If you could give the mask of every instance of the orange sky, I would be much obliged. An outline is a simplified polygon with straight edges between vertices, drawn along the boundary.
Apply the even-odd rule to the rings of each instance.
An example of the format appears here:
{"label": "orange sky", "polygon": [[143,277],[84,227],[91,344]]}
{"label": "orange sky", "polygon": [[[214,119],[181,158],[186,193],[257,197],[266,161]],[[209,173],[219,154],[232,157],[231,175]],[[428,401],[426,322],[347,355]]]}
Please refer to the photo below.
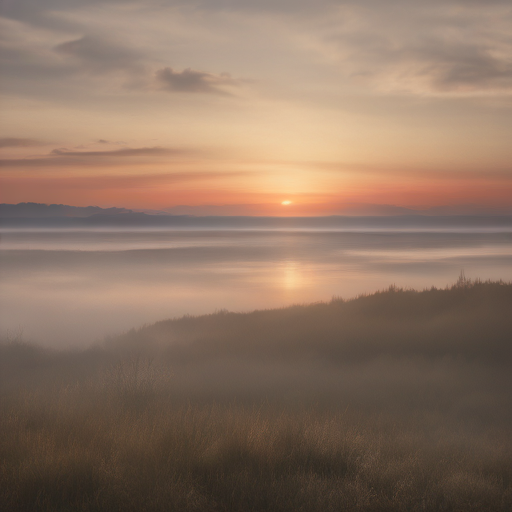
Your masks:
{"label": "orange sky", "polygon": [[20,0],[3,4],[0,18],[2,63],[0,142],[0,202],[33,202],[165,210],[185,206],[200,213],[219,207],[229,214],[276,215],[323,215],[373,211],[379,205],[423,210],[438,207],[512,211],[512,5],[496,0],[487,2],[374,0],[348,1],[212,1],[193,3],[175,0],[110,2],[47,0]]}

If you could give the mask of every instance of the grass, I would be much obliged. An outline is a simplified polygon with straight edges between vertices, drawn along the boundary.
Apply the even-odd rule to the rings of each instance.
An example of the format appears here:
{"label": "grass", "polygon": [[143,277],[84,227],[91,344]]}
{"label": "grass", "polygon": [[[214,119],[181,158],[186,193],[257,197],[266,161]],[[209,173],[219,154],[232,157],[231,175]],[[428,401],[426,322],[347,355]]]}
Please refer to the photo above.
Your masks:
{"label": "grass", "polygon": [[226,313],[163,322],[124,334],[100,347],[80,352],[55,352],[15,341],[0,346],[0,481],[0,509],[16,511],[332,511],[507,511],[512,509],[512,412],[511,343],[512,285],[501,283],[461,283],[451,289],[416,292],[393,289],[359,299],[238,315]]}

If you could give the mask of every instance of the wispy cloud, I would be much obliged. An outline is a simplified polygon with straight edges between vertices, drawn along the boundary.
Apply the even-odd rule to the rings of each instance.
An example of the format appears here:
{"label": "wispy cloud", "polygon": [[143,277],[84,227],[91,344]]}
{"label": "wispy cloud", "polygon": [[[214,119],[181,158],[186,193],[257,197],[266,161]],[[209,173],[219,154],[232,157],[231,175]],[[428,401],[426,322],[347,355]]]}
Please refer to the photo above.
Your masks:
{"label": "wispy cloud", "polygon": [[113,150],[101,151],[77,151],[65,149],[55,149],[51,151],[51,155],[56,155],[60,157],[97,157],[101,158],[108,157],[123,157],[146,156],[174,155],[190,153],[190,150],[164,148],[162,147],[143,147],[141,148],[122,148]]}
{"label": "wispy cloud", "polygon": [[[207,31],[200,30],[200,34],[215,33],[221,37],[239,37],[239,26],[250,25],[251,18],[274,19],[271,36],[286,45],[288,37],[322,54],[323,60],[335,63],[347,78],[366,84],[380,92],[440,95],[447,94],[479,95],[494,92],[512,94],[512,7],[509,0],[388,0],[384,2],[375,0],[281,0],[256,2],[251,0],[202,0],[192,3],[181,0],[158,0],[133,3],[133,11],[121,8],[117,1],[103,2],[106,6],[94,16],[90,17],[96,3],[89,0],[37,2],[33,0],[3,2],[4,20],[15,21],[19,25],[15,31],[11,22],[1,42],[4,58],[9,60],[7,71],[12,70],[31,78],[49,75],[57,80],[62,74],[86,71],[94,75],[112,71],[143,72],[142,82],[155,77],[160,87],[168,91],[209,94],[229,94],[228,88],[241,84],[227,74],[216,74],[189,68],[179,71],[171,67],[161,67],[161,55],[157,59],[151,44],[134,45],[117,29],[115,40],[108,30],[109,23],[103,17],[105,12],[116,13],[126,21],[132,11],[135,16],[123,26],[126,31],[139,15],[154,22],[136,30],[147,36],[147,27],[157,27],[159,19],[178,14],[198,28],[200,19],[211,18]],[[70,33],[71,26],[79,36],[55,43],[56,33]],[[275,51],[277,57],[284,48],[277,45]],[[274,55],[265,55],[266,61],[271,64]],[[238,22],[236,27],[228,22],[234,19]],[[36,40],[33,35],[38,31],[42,32]],[[168,49],[178,55],[172,44]],[[262,57],[254,47],[255,57]],[[244,41],[238,40],[245,51]]]}
{"label": "wispy cloud", "polygon": [[239,86],[240,82],[232,78],[229,74],[225,73],[218,75],[193,70],[189,68],[179,72],[167,67],[156,71],[156,78],[161,87],[166,90],[174,92],[231,95],[223,88],[228,87]]}
{"label": "wispy cloud", "polygon": [[318,43],[317,49],[329,60],[338,64],[349,79],[386,93],[410,93],[422,95],[480,95],[492,93],[512,94],[512,7],[510,3],[496,0],[491,2],[448,0],[444,2],[434,1],[411,1],[393,0],[386,2],[364,0],[357,3],[343,2],[332,8],[332,17],[324,19],[311,27],[311,34]]}
{"label": "wispy cloud", "polygon": [[[69,150],[65,148],[60,148],[52,150],[49,154],[41,157],[10,159],[0,159],[0,166],[5,168],[14,167],[34,168],[75,164],[91,165],[104,164],[106,165],[114,160],[123,159],[123,165],[129,163],[129,159],[136,157],[185,156],[191,156],[205,154],[201,150],[195,149],[189,149],[154,147],[143,147],[141,148],[122,148],[113,150],[101,151],[83,151]],[[141,163],[137,159],[134,163]]]}
{"label": "wispy cloud", "polygon": [[57,45],[53,49],[58,53],[72,59],[82,67],[92,71],[101,72],[106,72],[114,70],[128,70],[133,71],[142,69],[142,55],[140,52],[121,44],[110,41],[104,38],[94,37],[86,35],[80,38],[67,41]]}
{"label": "wispy cloud", "polygon": [[45,143],[41,141],[36,139],[22,138],[9,137],[5,138],[0,138],[0,148],[15,147],[31,147],[40,146]]}
{"label": "wispy cloud", "polygon": [[341,162],[309,161],[297,162],[282,162],[282,164],[292,167],[297,167],[301,166],[307,168],[341,175],[370,175],[376,177],[426,179],[439,180],[441,181],[459,179],[462,177],[467,180],[504,181],[512,181],[512,166],[508,167],[466,168],[461,169],[439,168],[431,168],[423,166],[397,166],[375,165]]}
{"label": "wispy cloud", "polygon": [[110,189],[114,190],[127,189],[157,188],[181,183],[202,182],[208,183],[212,181],[227,180],[237,177],[246,176],[251,173],[238,171],[214,172],[190,171],[192,172],[159,173],[128,175],[75,176],[43,177],[19,178],[13,177],[2,179],[4,186],[24,186],[34,189],[50,189],[79,190],[83,189],[94,190],[105,190]]}

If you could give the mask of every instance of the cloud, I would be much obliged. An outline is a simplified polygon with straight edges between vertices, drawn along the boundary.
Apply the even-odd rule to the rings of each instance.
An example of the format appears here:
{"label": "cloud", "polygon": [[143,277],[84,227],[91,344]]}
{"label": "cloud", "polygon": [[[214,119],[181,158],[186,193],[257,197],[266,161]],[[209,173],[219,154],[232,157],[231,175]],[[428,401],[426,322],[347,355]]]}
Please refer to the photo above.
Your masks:
{"label": "cloud", "polygon": [[302,166],[306,168],[344,175],[373,176],[376,178],[381,177],[401,177],[416,178],[440,181],[459,180],[462,178],[465,180],[486,181],[501,181],[508,182],[512,181],[512,166],[508,167],[499,167],[482,169],[477,167],[471,169],[466,166],[461,169],[439,168],[433,168],[417,166],[394,166],[362,164],[345,162],[305,161],[301,162],[291,161],[285,163],[292,167],[297,167]]}
{"label": "cloud", "polygon": [[490,93],[512,93],[512,43],[510,47],[510,55],[496,55],[490,48],[470,42],[449,42],[440,37],[433,40],[418,42],[403,42],[396,49],[384,44],[376,51],[362,49],[358,63],[353,63],[352,76],[363,80],[367,79],[373,86],[385,92],[406,92],[422,94],[440,94],[453,93],[467,95],[476,95]]}
{"label": "cloud", "polygon": [[464,92],[474,92],[488,90],[512,90],[512,57],[510,60],[493,56],[490,50],[469,44],[457,44],[447,48],[442,46],[421,49],[413,54],[416,61],[421,62],[424,67],[424,71],[419,71],[418,76],[425,75],[433,90],[441,92],[457,91]]}
{"label": "cloud", "polygon": [[[0,167],[8,168],[11,167],[21,167],[28,168],[33,167],[68,166],[72,164],[95,165],[99,163],[106,164],[120,158],[124,159],[123,164],[129,163],[129,159],[135,157],[181,156],[191,156],[205,153],[196,149],[191,149],[152,147],[143,147],[141,148],[124,148],[106,151],[75,151],[64,148],[54,149],[47,155],[41,157],[14,159],[0,159]],[[141,163],[137,159],[134,163]]]}
{"label": "cloud", "polygon": [[[133,49],[129,41],[112,40],[110,35],[98,35],[103,31],[92,28],[97,34],[70,39],[68,33],[64,36],[60,31],[50,30],[29,24],[0,17],[0,65],[2,69],[2,91],[16,94],[25,93],[37,97],[46,96],[64,98],[72,96],[78,92],[83,96],[84,86],[92,93],[106,88],[143,87],[151,75],[146,66],[146,57],[140,48]],[[84,32],[87,28],[75,27],[72,32]],[[94,85],[85,83],[84,78],[94,81]],[[105,75],[113,75],[108,80]]]}
{"label": "cloud", "polygon": [[406,2],[395,0],[383,3],[362,2],[358,4],[347,2],[332,9],[331,19],[324,18],[311,24],[310,29],[317,45],[315,49],[328,60],[337,64],[344,75],[357,83],[365,83],[380,92],[395,93],[410,93],[422,95],[457,95],[512,94],[512,5],[501,1],[487,2],[472,1],[463,3],[456,0],[444,2]]}
{"label": "cloud", "polygon": [[[227,73],[215,74],[188,69],[178,72],[170,68],[158,69],[161,65],[159,58],[155,59],[154,48],[142,45],[135,47],[130,43],[130,39],[105,33],[105,27],[99,28],[92,23],[90,32],[78,37],[56,43],[61,37],[58,31],[48,30],[39,26],[29,26],[25,23],[0,17],[0,26],[3,32],[0,38],[1,59],[0,63],[8,80],[4,80],[4,88],[7,84],[17,92],[26,88],[35,91],[38,96],[44,91],[42,84],[60,82],[47,91],[52,94],[66,84],[66,95],[76,86],[82,87],[84,77],[94,81],[94,92],[109,87],[145,91],[150,90],[149,84],[155,80],[155,74],[160,87],[166,90],[182,92],[196,92],[221,95],[229,95],[229,87],[237,87],[241,82],[234,79]],[[85,26],[78,31],[88,31]],[[113,74],[108,80],[105,75]],[[25,85],[20,88],[20,81]],[[72,80],[80,76],[80,80]]]}
{"label": "cloud", "polygon": [[86,35],[78,39],[75,39],[64,42],[54,47],[55,51],[60,54],[71,58],[77,61],[88,69],[99,72],[103,72],[113,70],[135,70],[141,68],[142,56],[139,52],[128,47],[102,38]]}
{"label": "cloud", "polygon": [[238,86],[239,82],[226,73],[218,75],[193,70],[188,68],[180,72],[174,71],[170,66],[156,71],[156,79],[165,90],[176,92],[191,93],[199,93],[212,94],[229,95],[230,93],[226,92],[222,87]]}
{"label": "cloud", "polygon": [[44,144],[43,142],[35,139],[23,138],[17,138],[9,137],[7,138],[0,138],[0,148],[13,147],[30,147],[39,146]]}
{"label": "cloud", "polygon": [[[35,95],[42,95],[44,79],[49,82],[49,94],[64,90],[70,95],[77,84],[83,94],[83,82],[70,80],[75,76],[89,73],[96,84],[90,91],[125,88],[150,90],[149,82],[156,80],[159,87],[170,92],[228,95],[243,82],[224,75],[182,67],[193,62],[201,69],[220,54],[223,64],[215,64],[240,73],[253,63],[259,80],[273,81],[275,62],[290,63],[289,82],[284,85],[291,89],[302,88],[301,69],[313,85],[309,91],[325,90],[330,86],[342,92],[354,84],[358,92],[443,96],[500,94],[512,95],[512,6],[509,0],[301,0],[199,0],[192,2],[185,0],[44,0],[4,0],[2,7],[3,19],[11,22],[12,34],[3,27],[2,65],[12,91],[23,91],[20,82]],[[163,65],[171,54],[180,71]],[[327,73],[318,72],[320,63],[331,67]],[[108,80],[102,75],[119,70],[118,75]],[[272,51],[268,50],[267,41],[273,41]],[[228,49],[224,41],[233,42]]]}
{"label": "cloud", "polygon": [[208,182],[220,180],[229,180],[235,177],[246,177],[252,173],[241,171],[207,172],[197,171],[186,172],[164,173],[160,174],[114,175],[90,176],[63,176],[41,177],[9,177],[1,180],[5,187],[28,187],[32,189],[45,190],[67,189],[72,190],[86,189],[91,190],[100,190],[111,189],[115,190],[126,189],[156,188],[168,185],[197,182]]}
{"label": "cloud", "polygon": [[61,157],[123,157],[146,156],[171,155],[190,153],[191,150],[173,149],[158,147],[144,147],[142,148],[124,148],[106,151],[74,151],[65,149],[55,149],[51,151],[51,155],[55,155]]}

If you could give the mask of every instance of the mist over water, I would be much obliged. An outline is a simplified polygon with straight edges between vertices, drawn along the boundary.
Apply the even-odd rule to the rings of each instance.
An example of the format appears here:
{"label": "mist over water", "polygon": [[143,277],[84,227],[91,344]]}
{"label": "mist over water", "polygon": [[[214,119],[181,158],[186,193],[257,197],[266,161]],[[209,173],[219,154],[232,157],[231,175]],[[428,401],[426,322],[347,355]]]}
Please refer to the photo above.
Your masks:
{"label": "mist over water", "polygon": [[454,283],[462,269],[469,278],[512,280],[512,235],[509,229],[438,229],[420,230],[366,229],[335,230],[316,226],[308,229],[228,229],[219,227],[188,229],[105,228],[101,229],[2,229],[0,246],[0,335],[4,336],[22,329],[24,339],[49,346],[60,347],[86,346],[111,334],[116,334],[141,325],[186,314],[205,314],[217,310],[246,311],[319,301],[328,301],[334,296],[349,298],[393,285],[421,289],[432,286],[441,287]]}

